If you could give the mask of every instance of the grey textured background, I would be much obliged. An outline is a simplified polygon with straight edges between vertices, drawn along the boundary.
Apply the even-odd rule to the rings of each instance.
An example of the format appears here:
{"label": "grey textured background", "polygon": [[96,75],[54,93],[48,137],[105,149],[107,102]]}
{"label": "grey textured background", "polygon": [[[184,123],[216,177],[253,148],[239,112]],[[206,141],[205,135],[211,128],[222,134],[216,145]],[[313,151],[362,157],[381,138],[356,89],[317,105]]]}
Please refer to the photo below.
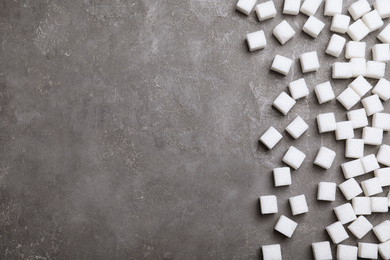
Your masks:
{"label": "grey textured background", "polygon": [[[336,220],[332,208],[346,201],[338,190],[336,203],[316,202],[316,184],[321,181],[343,182],[340,165],[344,160],[344,142],[336,142],[333,133],[319,135],[315,121],[316,114],[334,111],[339,121],[346,120],[346,110],[336,101],[319,106],[313,91],[314,86],[330,79],[330,65],[337,59],[323,54],[329,37],[330,18],[323,16],[323,5],[316,16],[328,24],[318,38],[313,39],[300,31],[307,16],[282,16],[282,1],[275,1],[279,14],[273,19],[259,23],[253,12],[248,18],[235,10],[236,1],[208,0],[159,1],[149,0],[75,0],[71,1],[27,0],[0,0],[0,259],[259,259],[261,244],[281,243],[284,259],[311,259],[311,242],[329,240],[324,228]],[[302,77],[298,58],[303,52],[318,50],[321,66],[318,72],[304,75],[311,91],[309,97],[299,100],[288,116],[283,116],[270,105],[278,94],[286,89],[288,82]],[[291,144],[308,154],[301,169],[292,172],[293,184],[289,187],[274,189],[271,170],[282,165],[281,158]],[[270,152],[256,141],[271,124],[281,132],[298,114],[307,121],[311,128],[298,140],[293,140],[286,132],[282,141]],[[272,230],[280,214],[291,217],[287,198],[302,193],[306,195],[310,212],[293,218],[299,225],[293,237],[288,239]],[[332,168],[326,171],[311,164],[321,144],[339,153]],[[272,35],[272,29],[284,18],[297,30],[296,36],[282,47]],[[268,42],[265,50],[249,53],[244,39],[246,34],[261,29],[265,31]],[[262,217],[259,211],[258,195],[277,194],[280,213]],[[276,53],[295,59],[292,70],[286,77],[268,70]],[[332,81],[336,95],[340,93],[351,80]],[[370,48],[377,42],[376,32],[367,37],[367,57],[371,58]],[[368,217],[375,225],[388,218],[388,213]],[[371,233],[362,240],[378,243]],[[378,147],[367,147],[366,154],[376,151]],[[351,238],[345,244],[356,244],[358,240]],[[344,11],[352,1],[344,1]],[[383,143],[390,143],[387,133]],[[358,177],[360,181],[373,175]]]}

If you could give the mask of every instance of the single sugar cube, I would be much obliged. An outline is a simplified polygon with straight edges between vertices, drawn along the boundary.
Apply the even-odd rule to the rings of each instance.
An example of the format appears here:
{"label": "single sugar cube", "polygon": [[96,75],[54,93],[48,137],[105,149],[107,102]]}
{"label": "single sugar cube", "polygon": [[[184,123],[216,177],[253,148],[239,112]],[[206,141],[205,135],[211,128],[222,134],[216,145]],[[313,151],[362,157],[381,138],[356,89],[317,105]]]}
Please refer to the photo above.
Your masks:
{"label": "single sugar cube", "polygon": [[302,5],[299,11],[308,16],[314,15],[318,9],[320,5],[322,2],[322,0],[305,0]]}
{"label": "single sugar cube", "polygon": [[336,191],[336,183],[328,182],[320,182],[318,185],[318,187],[317,200],[326,201],[335,201]]}
{"label": "single sugar cube", "polygon": [[339,57],[343,49],[346,42],[346,39],[343,37],[336,34],[333,34],[331,37],[326,50],[325,53],[335,57]]}
{"label": "single sugar cube", "polygon": [[377,94],[383,101],[387,101],[390,97],[390,81],[384,78],[381,78],[377,83],[372,91],[373,94]]}
{"label": "single sugar cube", "polygon": [[370,30],[364,23],[361,19],[359,19],[353,23],[348,27],[347,32],[347,33],[353,41],[360,41],[367,36],[370,32]]}
{"label": "single sugar cube", "polygon": [[390,61],[390,44],[388,43],[383,43],[381,44],[377,44],[373,46],[372,50],[373,60],[376,61],[381,62],[385,62]]}
{"label": "single sugar cube", "polygon": [[336,98],[329,80],[316,86],[315,89],[315,93],[317,97],[319,104],[322,104],[330,101]]}
{"label": "single sugar cube", "polygon": [[348,120],[352,122],[354,130],[355,129],[364,127],[368,125],[368,120],[366,112],[364,108],[360,108],[362,109],[358,109],[350,111],[347,114]]}
{"label": "single sugar cube", "polygon": [[363,16],[365,14],[371,11],[371,9],[370,4],[366,1],[368,0],[359,0],[352,4],[348,9],[348,11],[351,15],[354,20],[356,20]]}
{"label": "single sugar cube", "polygon": [[350,200],[359,195],[363,192],[356,180],[353,178],[351,178],[346,181],[342,183],[338,186],[343,194],[347,200]]}
{"label": "single sugar cube", "polygon": [[254,7],[257,1],[258,0],[239,0],[236,6],[236,9],[241,12],[245,14],[245,15],[249,15],[252,10]]}
{"label": "single sugar cube", "polygon": [[383,259],[388,259],[386,260],[390,259],[390,240],[388,241],[387,241],[383,243],[379,244],[378,250],[379,248],[379,253]]}
{"label": "single sugar cube", "polygon": [[281,23],[276,26],[273,30],[273,35],[277,38],[279,42],[283,45],[292,38],[293,38],[296,32],[294,30],[288,23],[285,19]]}
{"label": "single sugar cube", "polygon": [[376,177],[362,181],[361,183],[365,196],[369,197],[380,193],[384,191],[383,190],[380,184],[380,182],[378,178]]}
{"label": "single sugar cube", "polygon": [[373,226],[364,216],[360,216],[348,226],[348,228],[354,236],[355,236],[359,239],[363,238],[368,232],[372,230]]}
{"label": "single sugar cube", "polygon": [[380,183],[382,187],[390,186],[390,167],[386,167],[388,168],[384,168],[376,169],[374,172],[375,177],[377,177],[378,178]]}
{"label": "single sugar cube", "polygon": [[333,242],[333,243],[337,244],[349,238],[349,236],[340,221],[338,221],[326,227],[326,230]]}
{"label": "single sugar cube", "polygon": [[274,228],[277,231],[286,236],[290,238],[293,234],[295,230],[298,225],[296,222],[283,215],[281,215],[278,220]]}
{"label": "single sugar cube", "polygon": [[326,241],[322,242],[318,242],[312,243],[312,248],[314,260],[326,260],[333,259],[332,257],[332,253],[329,241]]}
{"label": "single sugar cube", "polygon": [[375,128],[378,128],[383,130],[384,131],[390,131],[390,114],[386,113],[375,113],[373,116],[372,122],[372,126]]}
{"label": "single sugar cube", "polygon": [[300,79],[290,82],[288,86],[292,97],[295,100],[305,97],[309,95],[309,91],[304,78],[300,78]]}
{"label": "single sugar cube", "polygon": [[366,72],[365,77],[377,79],[379,79],[384,77],[386,68],[386,64],[382,62],[372,61],[367,61],[366,66]]}
{"label": "single sugar cube", "polygon": [[279,73],[283,75],[287,75],[290,70],[291,66],[293,62],[292,60],[286,57],[280,55],[276,55],[273,62],[271,66],[271,70],[272,70]]}
{"label": "single sugar cube", "polygon": [[272,195],[268,195],[266,196],[260,196],[259,198],[260,202],[261,212],[263,214],[269,214],[278,213],[277,198],[276,196]]}
{"label": "single sugar cube", "polygon": [[365,42],[353,41],[349,41],[346,45],[345,57],[346,59],[357,58],[365,58],[366,50],[366,44]]}
{"label": "single sugar cube", "polygon": [[336,140],[344,140],[355,137],[354,136],[354,133],[353,126],[351,121],[345,121],[341,122],[337,122],[336,125],[335,136],[336,134]]}
{"label": "single sugar cube", "polygon": [[293,197],[290,197],[289,200],[290,205],[293,216],[294,215],[302,214],[308,212],[308,208],[306,200],[304,194]]}
{"label": "single sugar cube", "polygon": [[304,73],[306,73],[316,71],[318,70],[320,66],[319,63],[317,53],[316,51],[312,51],[312,52],[303,53],[300,57],[300,61],[303,74]]}
{"label": "single sugar cube", "polygon": [[365,76],[366,72],[366,59],[364,58],[351,58],[350,61],[349,61],[352,67],[352,77],[356,77],[361,76],[359,75]]}
{"label": "single sugar cube", "polygon": [[353,208],[351,204],[350,203],[346,203],[344,204],[343,204],[334,208],[334,211],[338,220],[342,223],[340,224],[345,224],[353,221],[357,218]]}
{"label": "single sugar cube", "polygon": [[362,158],[364,155],[364,140],[360,139],[348,139],[346,140],[345,153],[345,157],[350,158]]}
{"label": "single sugar cube", "polygon": [[337,15],[333,16],[331,25],[330,30],[331,31],[344,34],[345,33],[347,32],[350,22],[350,17],[346,15],[340,14],[335,14]]}
{"label": "single sugar cube", "polygon": [[371,215],[371,198],[369,197],[356,197],[352,199],[352,204],[356,215]]}
{"label": "single sugar cube", "polygon": [[381,18],[377,10],[374,10],[366,14],[362,17],[362,20],[369,29],[371,33],[372,32],[379,29],[379,28],[383,26],[384,23]]}
{"label": "single sugar cube", "polygon": [[390,43],[390,24],[388,24],[378,35],[377,37],[381,42],[386,43]]}
{"label": "single sugar cube", "polygon": [[337,259],[346,260],[357,260],[357,257],[358,249],[356,246],[344,245],[341,244],[337,246]]}
{"label": "single sugar cube", "polygon": [[315,159],[314,164],[319,166],[325,169],[329,169],[331,166],[333,162],[336,155],[336,153],[332,150],[328,148],[324,147],[321,147]]}
{"label": "single sugar cube", "polygon": [[343,0],[326,0],[325,5],[324,15],[327,16],[333,16],[337,14],[341,14],[342,10]]}
{"label": "single sugar cube", "polygon": [[371,259],[377,259],[378,257],[378,244],[368,243],[359,242],[358,245],[358,257],[362,258]]}
{"label": "single sugar cube", "polygon": [[260,138],[259,140],[269,149],[271,149],[281,140],[283,136],[273,127],[271,126]]}
{"label": "single sugar cube", "polygon": [[347,79],[352,77],[352,67],[350,63],[348,62],[335,62],[332,66],[332,78],[335,79]]}
{"label": "single sugar cube", "polygon": [[322,114],[319,114],[317,117],[317,121],[319,132],[320,133],[322,133],[334,131],[336,130],[336,120],[334,114],[335,113],[326,113]]}
{"label": "single sugar cube", "polygon": [[375,113],[383,111],[384,109],[382,102],[380,100],[378,95],[374,94],[375,95],[372,95],[363,99],[362,100],[363,107],[365,108],[368,117],[374,114]]}
{"label": "single sugar cube", "polygon": [[390,221],[388,220],[386,220],[384,221],[373,228],[373,231],[375,235],[376,235],[380,242],[382,242],[382,243],[389,240],[390,238]]}
{"label": "single sugar cube", "polygon": [[378,11],[379,14],[382,19],[389,18],[390,16],[390,7],[389,0],[376,0],[374,4],[374,8]]}
{"label": "single sugar cube", "polygon": [[360,98],[370,91],[372,89],[372,85],[362,76],[360,76],[358,77],[347,86],[350,87],[359,95]]}
{"label": "single sugar cube", "polygon": [[263,30],[261,30],[259,31],[247,34],[246,40],[247,40],[248,45],[249,49],[251,52],[262,49],[266,46],[267,42]]}
{"label": "single sugar cube", "polygon": [[364,174],[364,169],[360,159],[356,159],[356,160],[351,161],[341,164],[341,167],[345,178],[347,179],[356,177]]}
{"label": "single sugar cube", "polygon": [[290,168],[288,167],[281,167],[273,169],[273,173],[274,179],[275,187],[286,186],[287,186],[291,185],[292,181],[291,180],[291,175]]}
{"label": "single sugar cube", "polygon": [[281,248],[280,244],[274,244],[270,245],[263,245],[262,248],[263,260],[282,260],[282,257]]}
{"label": "single sugar cube", "polygon": [[382,144],[383,134],[383,129],[376,128],[367,126],[363,128],[362,138],[363,138],[365,144],[372,145],[380,145]]}
{"label": "single sugar cube", "polygon": [[296,103],[296,101],[287,94],[288,93],[283,92],[274,100],[273,105],[276,108],[283,114],[286,115]]}
{"label": "single sugar cube", "polygon": [[325,26],[325,23],[313,16],[310,16],[307,20],[302,29],[303,31],[312,37],[315,38],[317,37]]}
{"label": "single sugar cube", "polygon": [[290,146],[290,147],[284,156],[282,160],[285,163],[290,166],[295,170],[299,168],[303,162],[306,157],[306,155],[302,152],[293,146]]}
{"label": "single sugar cube", "polygon": [[371,209],[373,213],[385,213],[389,211],[389,205],[388,207],[389,201],[387,197],[371,197]]}
{"label": "single sugar cube", "polygon": [[387,196],[387,197],[389,201],[388,207],[389,206],[390,208],[390,190]]}
{"label": "single sugar cube", "polygon": [[275,17],[276,13],[276,9],[273,1],[269,1],[256,5],[255,10],[259,21],[262,21]]}
{"label": "single sugar cube", "polygon": [[390,166],[390,146],[388,145],[382,144],[384,145],[381,145],[378,151],[377,156],[377,161],[382,164],[388,166]]}
{"label": "single sugar cube", "polygon": [[370,154],[370,155],[365,156],[360,159],[364,169],[364,172],[367,173],[375,170],[380,168],[380,167],[374,154]]}
{"label": "single sugar cube", "polygon": [[286,0],[284,1],[283,14],[293,15],[297,15],[299,13],[300,5],[301,0]]}
{"label": "single sugar cube", "polygon": [[298,116],[286,127],[286,131],[295,139],[299,138],[309,127],[305,122],[300,116]]}

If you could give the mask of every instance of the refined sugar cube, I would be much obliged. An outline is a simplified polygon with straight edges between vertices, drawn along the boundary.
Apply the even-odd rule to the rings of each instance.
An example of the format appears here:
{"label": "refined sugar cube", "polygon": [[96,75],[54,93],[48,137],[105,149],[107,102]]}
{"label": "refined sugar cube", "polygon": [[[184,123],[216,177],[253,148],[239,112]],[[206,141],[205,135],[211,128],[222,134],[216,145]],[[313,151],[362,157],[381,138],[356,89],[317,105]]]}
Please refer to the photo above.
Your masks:
{"label": "refined sugar cube", "polygon": [[389,201],[387,197],[371,197],[371,209],[373,213],[385,213],[389,211],[389,205],[388,207]]}
{"label": "refined sugar cube", "polygon": [[333,162],[336,155],[336,153],[332,150],[328,148],[324,147],[321,147],[315,159],[314,164],[315,164],[325,169],[329,169],[331,166]]}
{"label": "refined sugar cube", "polygon": [[357,58],[365,58],[366,48],[366,44],[365,42],[353,41],[349,41],[346,45],[345,57],[346,59]]}
{"label": "refined sugar cube", "polygon": [[383,129],[376,128],[367,126],[363,128],[362,138],[363,138],[365,144],[372,145],[380,145],[382,144],[383,134]]}
{"label": "refined sugar cube", "polygon": [[268,1],[260,4],[256,5],[255,10],[259,21],[262,21],[275,17],[276,13],[276,9],[273,1]]}
{"label": "refined sugar cube", "polygon": [[292,38],[294,37],[295,33],[294,29],[290,26],[286,20],[283,20],[282,22],[275,27],[273,31],[273,35],[277,38],[279,42],[283,45]]}
{"label": "refined sugar cube", "polygon": [[308,212],[308,208],[304,194],[293,197],[290,197],[289,200],[290,205],[293,216],[294,215],[302,214]]}
{"label": "refined sugar cube", "polygon": [[312,37],[315,38],[317,37],[325,26],[325,23],[313,16],[310,16],[304,25],[302,29],[303,31]]}
{"label": "refined sugar cube", "polygon": [[372,49],[373,60],[376,61],[381,62],[385,62],[390,61],[390,44],[388,43],[384,43],[380,44],[376,44]]}
{"label": "refined sugar cube", "polygon": [[320,66],[319,63],[317,53],[316,51],[312,51],[312,52],[303,53],[300,57],[300,61],[303,74],[304,73],[306,73],[316,71],[318,70]]}
{"label": "refined sugar cube", "polygon": [[365,108],[367,115],[368,116],[370,116],[374,114],[375,113],[383,111],[384,109],[382,102],[380,100],[378,95],[374,94],[375,95],[372,95],[363,99],[362,100],[363,107]]}
{"label": "refined sugar cube", "polygon": [[380,242],[382,242],[382,243],[389,240],[390,238],[390,221],[388,220],[386,220],[384,221],[373,228],[373,231],[375,235],[376,235]]}
{"label": "refined sugar cube", "polygon": [[358,249],[356,246],[344,245],[341,244],[337,246],[337,259],[344,260],[357,260],[357,257]]}
{"label": "refined sugar cube", "polygon": [[339,221],[338,221],[326,227],[326,230],[333,242],[333,243],[337,244],[349,238],[349,236],[346,231],[341,222]]}
{"label": "refined sugar cube", "polygon": [[385,145],[381,145],[378,151],[377,156],[377,161],[382,164],[388,166],[390,166],[390,146],[383,144]]}
{"label": "refined sugar cube", "polygon": [[360,139],[348,139],[346,140],[345,153],[345,157],[350,158],[362,158],[364,155],[364,140]]}
{"label": "refined sugar cube", "polygon": [[369,29],[371,33],[372,32],[379,29],[379,28],[383,26],[384,23],[381,18],[377,10],[374,10],[366,14],[362,17],[362,20]]}
{"label": "refined sugar cube", "polygon": [[377,79],[383,78],[385,74],[386,64],[382,62],[372,61],[367,61],[366,66],[366,72],[365,77]]}
{"label": "refined sugar cube", "polygon": [[322,0],[305,0],[302,5],[299,11],[308,16],[314,15],[322,2]]}
{"label": "refined sugar cube", "polygon": [[356,159],[356,160],[351,161],[341,164],[341,167],[345,178],[347,179],[359,176],[364,174],[364,169],[360,159]]}
{"label": "refined sugar cube", "polygon": [[350,63],[352,67],[352,77],[357,77],[361,75],[364,76],[366,73],[366,59],[364,58],[351,58],[350,61]]}
{"label": "refined sugar cube", "polygon": [[283,14],[293,15],[297,15],[299,13],[300,5],[301,0],[285,0],[283,10]]}
{"label": "refined sugar cube", "polygon": [[317,121],[319,132],[320,133],[322,133],[334,131],[336,130],[336,120],[334,114],[335,113],[326,113],[322,114],[319,114],[317,117]]}
{"label": "refined sugar cube", "polygon": [[342,10],[343,0],[326,0],[325,5],[324,15],[327,16],[333,16],[336,14],[341,14]]}
{"label": "refined sugar cube", "polygon": [[296,101],[287,94],[288,93],[283,92],[274,100],[273,105],[276,108],[283,114],[286,115],[296,103]]}
{"label": "refined sugar cube", "polygon": [[378,178],[380,183],[382,187],[390,186],[390,167],[386,167],[388,168],[384,168],[376,169],[374,172],[375,177],[377,177]]}
{"label": "refined sugar cube", "polygon": [[332,257],[332,253],[329,241],[326,241],[322,242],[318,242],[312,243],[312,248],[314,260],[328,260],[333,259]]}
{"label": "refined sugar cube", "polygon": [[364,127],[368,125],[368,120],[366,112],[364,108],[360,108],[362,109],[358,109],[350,111],[347,114],[348,120],[352,122],[354,130],[355,129]]}
{"label": "refined sugar cube", "polygon": [[359,19],[353,23],[348,27],[347,32],[347,33],[353,41],[359,41],[366,37],[369,34],[370,30],[364,23],[361,19]]}
{"label": "refined sugar cube", "polygon": [[318,185],[318,187],[317,200],[326,201],[335,201],[336,189],[336,184],[331,182],[320,182]]}
{"label": "refined sugar cube", "polygon": [[260,138],[259,140],[269,149],[271,149],[281,140],[283,136],[273,127],[271,126]]}
{"label": "refined sugar cube", "polygon": [[293,234],[295,230],[298,225],[299,224],[283,215],[281,215],[278,220],[274,228],[277,231],[286,236],[290,238]]}
{"label": "refined sugar cube", "polygon": [[356,197],[352,199],[352,204],[356,215],[371,215],[371,198],[369,197]]}
{"label": "refined sugar cube", "polygon": [[347,79],[352,77],[352,65],[348,62],[335,62],[332,66],[332,78],[337,79]]}
{"label": "refined sugar cube", "polygon": [[276,55],[273,62],[271,66],[271,70],[272,70],[279,73],[283,75],[287,75],[290,69],[293,62],[292,60],[286,57],[280,55]]}
{"label": "refined sugar cube", "polygon": [[291,185],[292,181],[291,180],[291,175],[290,168],[288,167],[279,167],[281,168],[277,168],[273,169],[273,171],[275,187],[286,186]]}
{"label": "refined sugar cube", "polygon": [[374,128],[377,128],[381,129],[384,131],[390,131],[390,114],[386,113],[376,113],[373,115],[372,124]]}
{"label": "refined sugar cube", "polygon": [[341,33],[343,34],[347,32],[350,22],[350,17],[346,15],[340,14],[335,14],[337,15],[333,16],[331,25],[330,30],[331,31]]}
{"label": "refined sugar cube", "polygon": [[357,218],[353,208],[351,204],[350,203],[346,203],[344,204],[343,204],[334,208],[334,211],[338,220],[339,220],[341,224],[345,224],[353,221]]}
{"label": "refined sugar cube", "polygon": [[351,15],[354,20],[356,20],[363,16],[365,14],[369,12],[370,12],[371,8],[369,3],[365,0],[359,0],[354,3],[349,7],[348,11]]}
{"label": "refined sugar cube", "polygon": [[359,195],[363,192],[356,180],[353,178],[351,178],[346,181],[340,184],[339,187],[341,191],[347,200],[350,200]]}
{"label": "refined sugar cube", "polygon": [[263,214],[269,214],[278,213],[277,198],[276,196],[272,195],[268,195],[266,196],[260,196],[259,198],[260,202],[261,212]]}
{"label": "refined sugar cube", "polygon": [[388,24],[378,35],[377,37],[381,42],[386,43],[390,43],[390,24]]}
{"label": "refined sugar cube", "polygon": [[255,0],[239,0],[236,6],[236,9],[241,12],[247,15],[249,15],[252,10],[254,7],[257,1]]}
{"label": "refined sugar cube", "polygon": [[[380,193],[383,192],[379,179],[376,177],[369,179],[361,182],[361,183],[365,196],[369,197]],[[371,202],[372,204],[372,201]]]}
{"label": "refined sugar cube", "polygon": [[290,146],[290,147],[284,156],[282,160],[285,163],[290,166],[295,170],[299,168],[303,162],[306,156],[305,154],[296,148],[292,146]]}
{"label": "refined sugar cube", "polygon": [[379,244],[379,254],[380,254],[382,258],[387,260],[390,259],[390,240],[388,241],[387,241],[383,243]]}
{"label": "refined sugar cube", "polygon": [[263,245],[262,248],[263,260],[282,260],[282,257],[281,248],[280,244],[274,244],[270,245]]}
{"label": "refined sugar cube", "polygon": [[261,30],[259,31],[247,34],[246,40],[247,40],[248,45],[250,52],[262,49],[266,46],[267,42],[263,30]]}
{"label": "refined sugar cube", "polygon": [[347,86],[350,87],[360,96],[358,97],[360,97],[364,96],[368,91],[372,89],[372,85],[362,76],[360,76],[358,77]]}
{"label": "refined sugar cube", "polygon": [[298,116],[286,127],[286,131],[295,139],[299,138],[309,127],[305,122],[300,116]]}
{"label": "refined sugar cube", "polygon": [[333,34],[331,37],[326,50],[325,52],[330,55],[335,57],[339,57],[343,49],[346,42],[346,39],[343,37],[336,34]]}
{"label": "refined sugar cube", "polygon": [[364,172],[367,173],[375,170],[380,168],[380,167],[374,154],[370,154],[370,155],[365,156],[360,159],[364,169]]}
{"label": "refined sugar cube", "polygon": [[379,14],[382,19],[389,18],[390,16],[390,9],[389,0],[376,0],[374,4],[374,8],[378,11]]}
{"label": "refined sugar cube", "polygon": [[377,94],[383,101],[387,101],[390,97],[390,81],[386,80],[385,78],[381,78],[377,83],[373,90],[372,91],[373,94]]}
{"label": "refined sugar cube", "polygon": [[304,78],[300,78],[300,79],[290,82],[288,86],[292,97],[295,100],[305,97],[309,95],[309,91],[305,81]]}
{"label": "refined sugar cube", "polygon": [[354,236],[355,236],[359,239],[363,238],[368,232],[372,230],[373,226],[364,216],[359,216],[356,220],[349,225],[348,228]]}
{"label": "refined sugar cube", "polygon": [[371,259],[377,259],[378,257],[378,244],[368,243],[359,242],[358,245],[358,257],[362,258]]}
{"label": "refined sugar cube", "polygon": [[330,101],[334,99],[335,97],[332,87],[329,81],[320,84],[315,87],[315,93],[317,97],[319,104],[322,104]]}
{"label": "refined sugar cube", "polygon": [[351,121],[345,121],[341,122],[337,122],[336,125],[335,136],[336,134],[336,140],[344,140],[355,137],[354,136],[354,133],[353,126]]}

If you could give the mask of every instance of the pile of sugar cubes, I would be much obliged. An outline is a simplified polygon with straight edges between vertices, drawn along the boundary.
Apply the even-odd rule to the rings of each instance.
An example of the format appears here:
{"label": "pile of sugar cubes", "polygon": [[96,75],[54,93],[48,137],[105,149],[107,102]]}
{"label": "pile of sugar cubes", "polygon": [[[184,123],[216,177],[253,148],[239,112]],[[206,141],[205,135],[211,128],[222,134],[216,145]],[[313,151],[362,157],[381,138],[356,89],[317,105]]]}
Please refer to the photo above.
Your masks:
{"label": "pile of sugar cubes", "polygon": [[[345,142],[345,156],[349,160],[339,166],[345,179],[342,183],[324,182],[318,183],[317,201],[335,201],[337,188],[345,198],[345,203],[334,207],[333,211],[338,221],[324,227],[329,237],[329,241],[312,242],[313,259],[333,259],[331,245],[336,244],[337,259],[377,259],[379,254],[383,259],[390,259],[390,220],[386,220],[375,226],[365,217],[372,214],[389,212],[390,201],[390,192],[385,196],[379,196],[384,192],[384,188],[390,186],[390,145],[383,143],[384,132],[390,131],[390,113],[385,113],[383,103],[390,99],[390,81],[385,78],[386,65],[390,60],[390,24],[384,27],[384,19],[390,18],[390,0],[374,0],[372,7],[367,0],[356,0],[349,6],[346,14],[342,14],[343,0],[304,0],[302,4],[300,0],[284,0],[283,14],[293,16],[302,13],[308,17],[302,28],[303,32],[315,39],[325,27],[325,23],[314,16],[320,6],[324,2],[324,15],[331,17],[330,31],[334,33],[330,38],[325,50],[326,54],[338,58],[345,51],[345,62],[335,61],[329,70],[332,79],[326,82],[320,82],[315,86],[314,91],[320,105],[336,99],[345,109],[348,120],[337,122],[334,113],[330,112],[318,114],[316,120],[319,134],[334,132],[336,140]],[[292,184],[291,170],[298,170],[306,158],[305,152],[294,146],[290,146],[281,160],[286,165],[273,169],[274,187],[288,186]],[[288,90],[281,92],[271,104],[285,116],[297,104],[297,100],[306,98],[309,94],[309,88],[304,78],[299,78],[291,82],[286,83]],[[259,4],[254,0],[239,0],[236,6],[237,10],[248,16],[254,8],[259,22],[275,17],[277,13],[274,2],[267,0]],[[282,46],[297,34],[288,21],[284,20],[273,28],[272,34]],[[300,54],[300,62],[302,73],[316,72],[320,67],[317,50]],[[269,125],[268,131],[263,132],[259,140],[264,146],[271,150],[283,139],[282,130]],[[300,225],[296,220],[280,215],[273,229],[289,238]],[[318,147],[318,152],[313,163],[327,170],[331,168],[337,153],[326,147]],[[308,213],[309,209],[305,195],[298,191],[296,196],[288,198],[292,216]],[[248,33],[246,39],[250,52],[266,48],[267,42],[264,30]],[[308,130],[309,125],[298,115],[284,129],[294,139],[298,139]],[[259,197],[261,214],[278,214],[278,198],[274,195],[264,195]],[[276,54],[270,69],[284,76],[288,74],[293,63],[292,59]],[[282,259],[282,249],[280,244],[262,245],[263,260]],[[377,237],[378,243],[359,242],[355,245],[340,244],[350,237],[349,233],[360,240],[371,231]],[[331,82],[338,79],[350,79],[352,80],[336,98]],[[375,35],[380,42],[371,47],[372,60],[366,60],[367,43],[363,41],[368,35]],[[365,146],[378,146],[378,153],[365,155]],[[356,177],[369,174],[373,174],[359,183]],[[355,132],[359,128],[362,132],[362,138],[355,137]],[[353,108],[360,102],[363,108]]]}

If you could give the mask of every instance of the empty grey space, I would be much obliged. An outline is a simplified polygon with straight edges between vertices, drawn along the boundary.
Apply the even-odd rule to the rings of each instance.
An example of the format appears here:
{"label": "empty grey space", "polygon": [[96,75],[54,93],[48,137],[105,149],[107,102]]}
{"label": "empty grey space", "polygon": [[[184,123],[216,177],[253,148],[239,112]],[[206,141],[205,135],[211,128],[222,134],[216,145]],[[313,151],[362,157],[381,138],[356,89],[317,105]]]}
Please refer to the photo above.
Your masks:
{"label": "empty grey space", "polygon": [[[337,142],[333,133],[319,135],[315,118],[320,113],[335,112],[337,121],[347,120],[346,111],[336,100],[319,106],[314,93],[314,86],[330,79],[332,62],[343,61],[344,51],[338,59],[324,54],[330,35],[330,17],[323,17],[323,4],[315,15],[327,24],[316,40],[301,31],[307,15],[290,16],[282,14],[283,1],[274,1],[279,14],[274,18],[260,23],[254,13],[248,17],[235,10],[236,0],[184,0],[180,1],[130,0],[0,0],[0,259],[261,259],[261,245],[280,243],[284,259],[312,259],[311,243],[330,239],[324,228],[337,220],[332,208],[347,202],[338,189],[335,202],[316,201],[317,185],[321,180],[341,183],[344,179],[339,165],[347,160],[344,156],[344,141]],[[292,171],[292,186],[274,189],[272,168],[285,166],[280,159],[292,144],[308,156],[300,169]],[[310,90],[310,96],[299,101],[286,117],[271,106],[274,99],[287,88],[288,82],[305,77]],[[318,72],[302,75],[299,62],[301,53],[317,50],[321,67]],[[272,29],[285,18],[297,32],[294,38],[282,46],[272,35]],[[286,238],[272,229],[281,213],[299,223],[293,238]],[[312,164],[321,145],[338,152],[333,166],[327,171]],[[245,34],[264,29],[268,43],[265,49],[250,53],[245,42]],[[285,76],[269,71],[272,61],[277,53],[295,60],[290,73]],[[280,213],[265,216],[260,214],[258,196],[276,194]],[[309,125],[308,131],[296,141],[283,130],[299,114]],[[305,193],[310,212],[292,217],[287,198]],[[257,141],[271,125],[285,136],[271,151]],[[336,95],[342,92],[352,80],[330,80]],[[376,37],[380,30],[367,36],[367,59],[372,59],[371,47],[379,42]],[[389,218],[389,213],[367,216],[372,224],[376,225]],[[379,243],[371,231],[361,241]],[[342,243],[354,245],[359,241],[348,230],[350,238]],[[376,153],[378,147],[366,145],[365,154]],[[357,178],[358,182],[373,177],[371,173]],[[385,133],[383,143],[390,144],[389,134]],[[344,13],[353,1],[344,1]],[[356,137],[361,138],[361,130],[356,130]],[[387,101],[384,111],[389,112],[390,107]],[[388,196],[386,188],[381,196]],[[332,245],[334,258],[336,246]]]}

